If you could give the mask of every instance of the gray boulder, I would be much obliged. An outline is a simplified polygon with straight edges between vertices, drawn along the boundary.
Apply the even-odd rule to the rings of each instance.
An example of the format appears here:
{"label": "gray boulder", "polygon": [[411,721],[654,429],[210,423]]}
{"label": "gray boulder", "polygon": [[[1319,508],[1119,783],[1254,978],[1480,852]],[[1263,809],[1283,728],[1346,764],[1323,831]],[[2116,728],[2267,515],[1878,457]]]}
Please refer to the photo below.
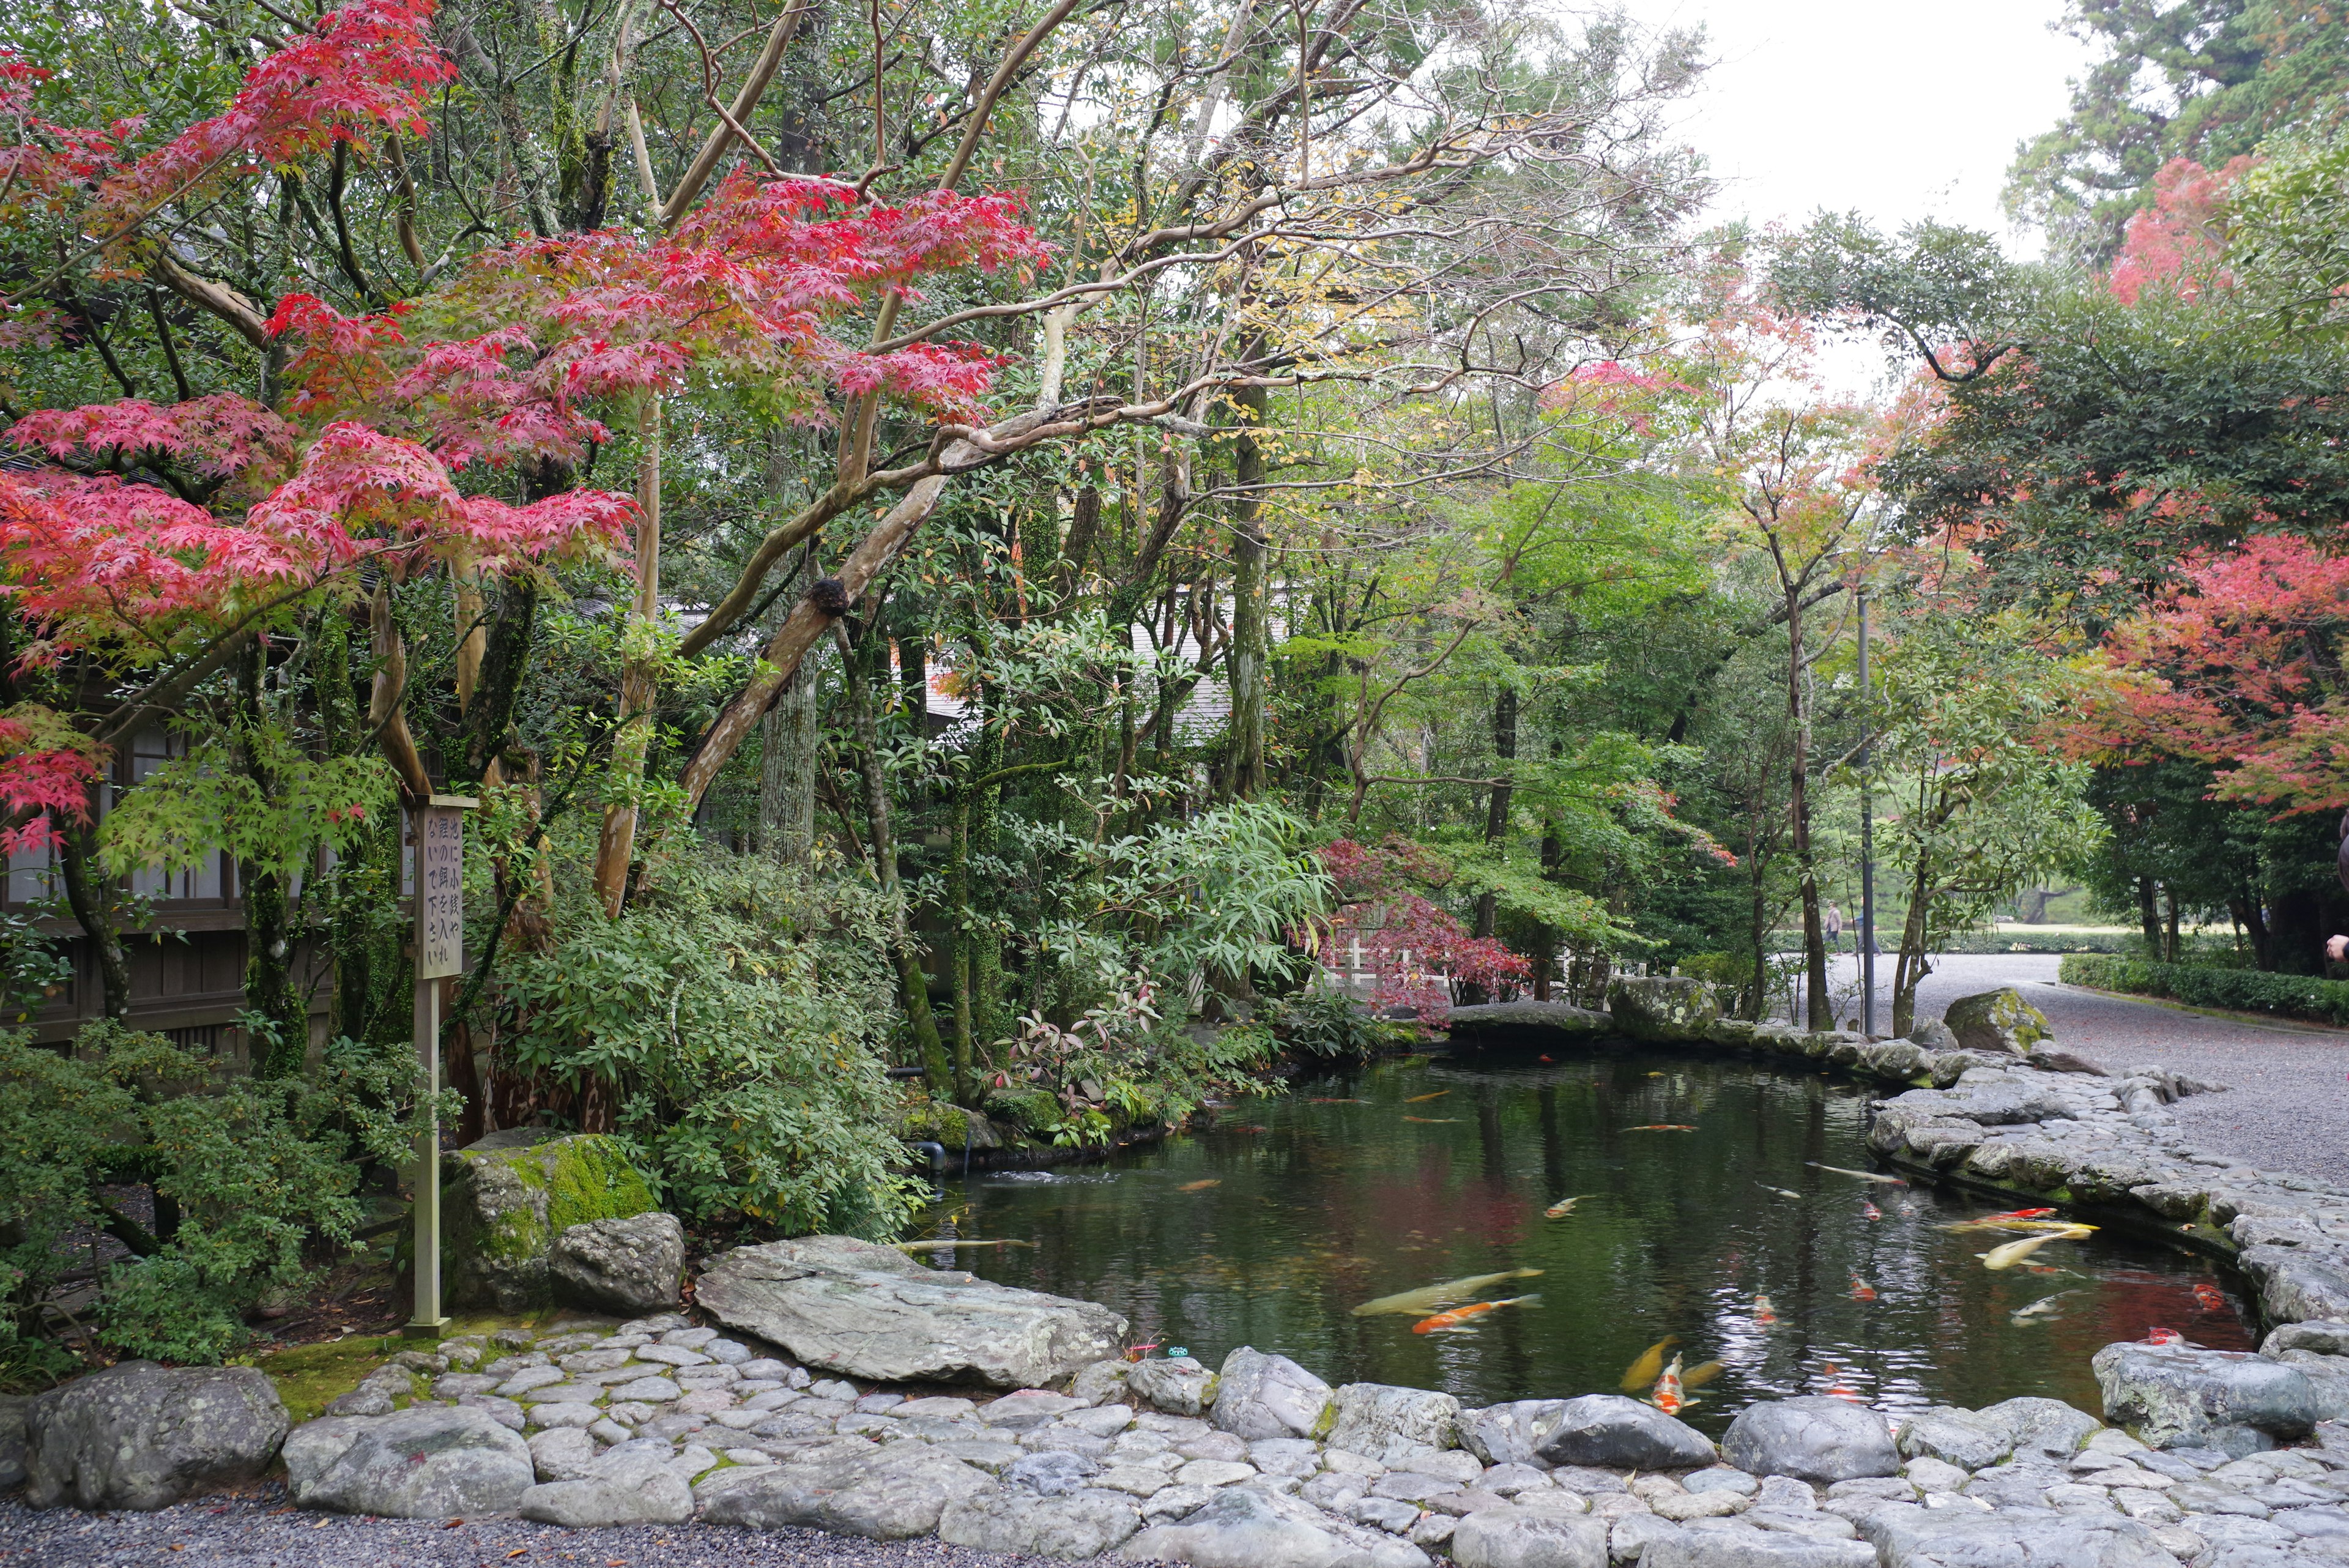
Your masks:
{"label": "gray boulder", "polygon": [[1216,1427],[1250,1442],[1261,1438],[1317,1436],[1333,1397],[1330,1386],[1289,1358],[1244,1346],[1232,1350],[1223,1364],[1211,1418]]}
{"label": "gray boulder", "polygon": [[1213,1405],[1218,1395],[1219,1377],[1194,1357],[1186,1355],[1133,1363],[1126,1376],[1127,1391],[1156,1409],[1178,1416],[1198,1417]]}
{"label": "gray boulder", "polygon": [[1121,1548],[1117,1556],[1128,1561],[1182,1562],[1202,1568],[1429,1568],[1430,1560],[1423,1549],[1385,1532],[1339,1521],[1297,1499],[1255,1490],[1229,1487],[1219,1490],[1206,1504],[1176,1522],[1155,1525],[1136,1534]]}
{"label": "gray boulder", "polygon": [[2242,1271],[2260,1284],[2261,1306],[2270,1322],[2283,1323],[2349,1317],[2349,1267],[2304,1247],[2262,1244],[2247,1247],[2236,1261]]}
{"label": "gray boulder", "polygon": [[286,1438],[283,1454],[292,1497],[301,1506],[334,1511],[398,1518],[444,1518],[512,1511],[535,1482],[533,1455],[523,1438],[482,1410],[466,1407],[419,1406],[385,1417],[328,1417],[299,1427]]}
{"label": "gray boulder", "polygon": [[21,1485],[26,1479],[26,1450],[25,1438],[26,1409],[30,1403],[30,1396],[0,1396],[0,1490]]}
{"label": "gray boulder", "polygon": [[1648,1405],[1620,1395],[1588,1395],[1561,1402],[1555,1423],[1537,1447],[1537,1457],[1552,1464],[1648,1470],[1694,1469],[1720,1462],[1713,1444],[1695,1429]]}
{"label": "gray boulder", "polygon": [[1608,1012],[1584,1009],[1565,1002],[1524,1000],[1455,1007],[1448,1012],[1444,1026],[1454,1043],[1475,1045],[1553,1043],[1562,1038],[1599,1036],[1612,1031],[1613,1023]]}
{"label": "gray boulder", "polygon": [[1688,977],[1618,977],[1609,982],[1607,995],[1608,1008],[1617,1031],[1639,1040],[1684,1040],[1700,1035],[1719,1018],[1719,1004],[1713,987],[1706,981]]}
{"label": "gray boulder", "polygon": [[768,1530],[793,1524],[873,1539],[902,1539],[934,1533],[948,1503],[995,1490],[997,1483],[988,1474],[924,1444],[904,1443],[840,1458],[748,1471],[736,1482],[729,1474],[724,1490],[711,1489],[701,1509],[708,1521]]}
{"label": "gray boulder", "polygon": [[2262,1350],[2262,1355],[2296,1368],[2308,1377],[2314,1392],[2313,1407],[2320,1421],[2349,1419],[2349,1356],[2324,1355],[2303,1349],[2287,1349],[2272,1352]]}
{"label": "gray boulder", "polygon": [[39,1395],[22,1406],[25,1502],[36,1510],[67,1504],[82,1509],[160,1510],[198,1488],[251,1479],[266,1469],[287,1435],[289,1417],[267,1375],[253,1368],[167,1368],[150,1361],[134,1360],[86,1376]]}
{"label": "gray boulder", "polygon": [[1974,1413],[1976,1420],[2004,1437],[2010,1451],[2019,1461],[2037,1457],[2068,1460],[2104,1426],[2094,1417],[2062,1400],[2040,1397],[2019,1397],[1987,1407]]}
{"label": "gray boulder", "polygon": [[1460,1568],[1606,1568],[1608,1558],[1608,1529],[1606,1521],[1589,1516],[1539,1511],[1514,1506],[1480,1511],[1464,1517],[1453,1535],[1449,1551]]}
{"label": "gray boulder", "polygon": [[492,1307],[514,1314],[547,1303],[552,1296],[551,1257],[558,1239],[574,1225],[641,1214],[657,1207],[649,1186],[618,1139],[602,1135],[560,1135],[545,1129],[523,1128],[499,1132],[443,1157],[443,1268],[450,1304]]}
{"label": "gray boulder", "polygon": [[594,1220],[569,1227],[559,1235],[550,1254],[549,1268],[556,1295],[570,1304],[626,1314],[644,1314],[678,1306],[685,1261],[685,1235],[678,1218],[657,1210],[628,1217]]}
{"label": "gray boulder", "polygon": [[523,1494],[517,1508],[523,1518],[575,1529],[650,1523],[679,1523],[691,1517],[695,1500],[687,1480],[674,1472],[667,1454],[647,1450],[615,1452],[592,1464],[584,1477],[535,1485]]}
{"label": "gray boulder", "polygon": [[1960,1049],[1960,1042],[1952,1030],[1942,1021],[1928,1020],[1917,1023],[1907,1036],[1908,1040],[1926,1050],[1937,1053]]}
{"label": "gray boulder", "polygon": [[1428,1449],[1445,1449],[1454,1447],[1461,1405],[1452,1395],[1408,1387],[1365,1383],[1340,1386],[1331,1401],[1335,1417],[1325,1438],[1329,1446],[1389,1463],[1398,1463],[1413,1454]]}
{"label": "gray boulder", "polygon": [[2177,1560],[2162,1548],[2145,1526],[2107,1511],[2063,1513],[2034,1508],[2020,1515],[1988,1513],[1967,1508],[1934,1509],[1896,1503],[1873,1511],[1857,1522],[1885,1568],[2175,1568]]}
{"label": "gray boulder", "polygon": [[937,1527],[938,1538],[949,1543],[989,1552],[1075,1561],[1087,1561],[1123,1543],[1141,1528],[1140,1511],[1131,1503],[1099,1490],[1067,1496],[1043,1496],[1013,1489],[957,1498],[943,1509]]}
{"label": "gray boulder", "polygon": [[1903,1419],[1895,1436],[1896,1449],[1906,1458],[1943,1462],[1969,1470],[1983,1469],[2004,1459],[2013,1450],[2013,1433],[2002,1425],[1982,1421],[1974,1412],[1957,1407],[1936,1407]]}
{"label": "gray boulder", "polygon": [[2316,1389],[2301,1369],[2252,1354],[2126,1342],[2106,1345],[2093,1359],[2107,1419],[2131,1427],[2142,1441],[2154,1448],[2244,1448],[2248,1440],[2232,1433],[2240,1428],[2286,1441],[2307,1437],[2321,1416]]}
{"label": "gray boulder", "polygon": [[1010,1389],[1055,1383],[1121,1350],[1127,1320],[1098,1304],[994,1284],[960,1272],[930,1269],[892,1249],[832,1235],[736,1249],[698,1279],[696,1303],[719,1322],[785,1346],[798,1361],[851,1376],[888,1382],[980,1383]]}
{"label": "gray boulder", "polygon": [[1785,1475],[1825,1482],[1898,1475],[1901,1459],[1883,1418],[1869,1409],[1830,1396],[1812,1396],[1755,1403],[1738,1414],[1724,1435],[1722,1451],[1730,1464],[1754,1474]]}
{"label": "gray boulder", "polygon": [[2005,987],[1958,999],[1948,1006],[1942,1022],[1963,1049],[2022,1055],[2053,1033],[2045,1018],[2012,987]]}
{"label": "gray boulder", "polygon": [[1486,1465],[1529,1463],[1538,1458],[1537,1447],[1557,1426],[1559,1414],[1567,1402],[1559,1398],[1515,1401],[1462,1412],[1455,1424],[1459,1444]]}
{"label": "gray boulder", "polygon": [[2349,1356],[2349,1323],[2335,1318],[2283,1324],[2271,1330],[2260,1345],[2260,1355],[2274,1356],[2286,1350],[2297,1350],[2334,1356]]}
{"label": "gray boulder", "polygon": [[1862,1542],[1785,1532],[1768,1532],[1739,1526],[1715,1531],[1683,1531],[1651,1543],[1639,1560],[1642,1568],[1878,1568],[1877,1550]]}

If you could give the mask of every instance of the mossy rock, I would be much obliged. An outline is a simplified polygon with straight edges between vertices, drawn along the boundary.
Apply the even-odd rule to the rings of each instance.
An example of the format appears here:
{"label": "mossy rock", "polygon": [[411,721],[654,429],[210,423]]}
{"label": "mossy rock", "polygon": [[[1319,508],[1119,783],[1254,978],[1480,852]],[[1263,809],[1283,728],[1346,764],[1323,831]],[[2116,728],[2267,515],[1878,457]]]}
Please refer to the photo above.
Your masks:
{"label": "mossy rock", "polygon": [[552,1298],[548,1255],[556,1239],[570,1226],[600,1220],[633,1217],[658,1207],[651,1187],[618,1139],[600,1135],[561,1135],[540,1128],[497,1134],[443,1158],[443,1262],[444,1296],[452,1304],[521,1313],[544,1304]]}
{"label": "mossy rock", "polygon": [[975,1150],[995,1149],[1002,1145],[999,1134],[987,1116],[947,1103],[924,1100],[909,1105],[901,1117],[899,1136],[905,1139],[936,1141],[947,1148],[950,1156],[958,1156],[966,1145]]}
{"label": "mossy rock", "polygon": [[1049,1091],[1039,1089],[1029,1092],[1008,1092],[996,1095],[988,1100],[988,1109],[992,1116],[1030,1134],[1038,1134],[1058,1124],[1065,1112],[1059,1098]]}

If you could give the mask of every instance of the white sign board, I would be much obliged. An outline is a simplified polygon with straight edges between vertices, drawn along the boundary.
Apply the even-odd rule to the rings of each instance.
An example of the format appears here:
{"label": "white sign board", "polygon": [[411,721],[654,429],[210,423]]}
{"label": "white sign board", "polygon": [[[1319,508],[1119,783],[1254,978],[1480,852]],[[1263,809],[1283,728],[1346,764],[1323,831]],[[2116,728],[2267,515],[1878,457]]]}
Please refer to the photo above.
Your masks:
{"label": "white sign board", "polygon": [[434,804],[416,809],[417,871],[417,979],[429,980],[457,976],[463,972],[461,891],[463,832],[463,809]]}

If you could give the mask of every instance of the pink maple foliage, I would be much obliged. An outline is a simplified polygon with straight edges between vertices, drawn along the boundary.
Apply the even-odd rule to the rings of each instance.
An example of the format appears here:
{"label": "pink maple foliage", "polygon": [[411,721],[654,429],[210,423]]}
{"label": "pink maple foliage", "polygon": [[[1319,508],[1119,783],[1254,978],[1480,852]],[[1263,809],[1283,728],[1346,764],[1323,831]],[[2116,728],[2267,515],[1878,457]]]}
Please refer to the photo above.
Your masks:
{"label": "pink maple foliage", "polygon": [[2224,283],[2225,275],[2210,269],[2223,246],[2225,202],[2229,192],[2254,161],[2240,155],[2214,171],[2183,156],[2170,160],[2155,176],[2153,205],[2133,213],[2126,228],[2123,245],[2106,277],[2108,291],[2126,304],[2136,304],[2148,284],[2168,283],[2189,299],[2208,282]]}
{"label": "pink maple foliage", "polygon": [[1530,980],[1530,961],[1495,940],[1473,937],[1454,916],[1409,886],[1449,877],[1440,858],[1416,844],[1392,837],[1375,848],[1350,839],[1337,840],[1319,852],[1323,867],[1337,885],[1340,903],[1321,934],[1325,951],[1350,965],[1357,944],[1363,961],[1376,977],[1373,1006],[1413,1009],[1423,1023],[1440,1023],[1448,1013],[1456,986],[1475,985],[1493,996],[1506,996]]}
{"label": "pink maple foliage", "polygon": [[0,718],[0,811],[5,814],[6,825],[0,827],[0,853],[13,855],[56,847],[63,842],[58,824],[68,821],[86,824],[89,815],[89,789],[98,778],[101,757],[89,750],[53,744],[55,737],[38,732],[44,728],[16,718]]}

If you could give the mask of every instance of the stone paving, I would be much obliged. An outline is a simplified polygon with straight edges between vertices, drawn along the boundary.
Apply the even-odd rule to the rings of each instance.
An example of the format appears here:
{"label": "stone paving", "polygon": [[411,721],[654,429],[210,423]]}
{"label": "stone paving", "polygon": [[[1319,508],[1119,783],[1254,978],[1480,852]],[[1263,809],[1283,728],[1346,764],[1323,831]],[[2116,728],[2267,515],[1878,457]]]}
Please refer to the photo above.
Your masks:
{"label": "stone paving", "polygon": [[[1919,1017],[1936,1018],[1958,997],[2012,984],[2047,1017],[2058,1044],[2111,1066],[2150,1061],[2177,1073],[2229,1085],[2228,1094],[2197,1097],[2176,1107],[2179,1121],[2201,1144],[2248,1164],[2287,1170],[2349,1185],[2349,1031],[2213,1016],[2059,984],[2055,955],[1941,955],[1919,990]],[[1831,976],[1831,988],[1847,1016],[1857,1016],[1857,960],[1845,953]],[[1878,1029],[1889,1029],[1891,957],[1878,960]]]}

